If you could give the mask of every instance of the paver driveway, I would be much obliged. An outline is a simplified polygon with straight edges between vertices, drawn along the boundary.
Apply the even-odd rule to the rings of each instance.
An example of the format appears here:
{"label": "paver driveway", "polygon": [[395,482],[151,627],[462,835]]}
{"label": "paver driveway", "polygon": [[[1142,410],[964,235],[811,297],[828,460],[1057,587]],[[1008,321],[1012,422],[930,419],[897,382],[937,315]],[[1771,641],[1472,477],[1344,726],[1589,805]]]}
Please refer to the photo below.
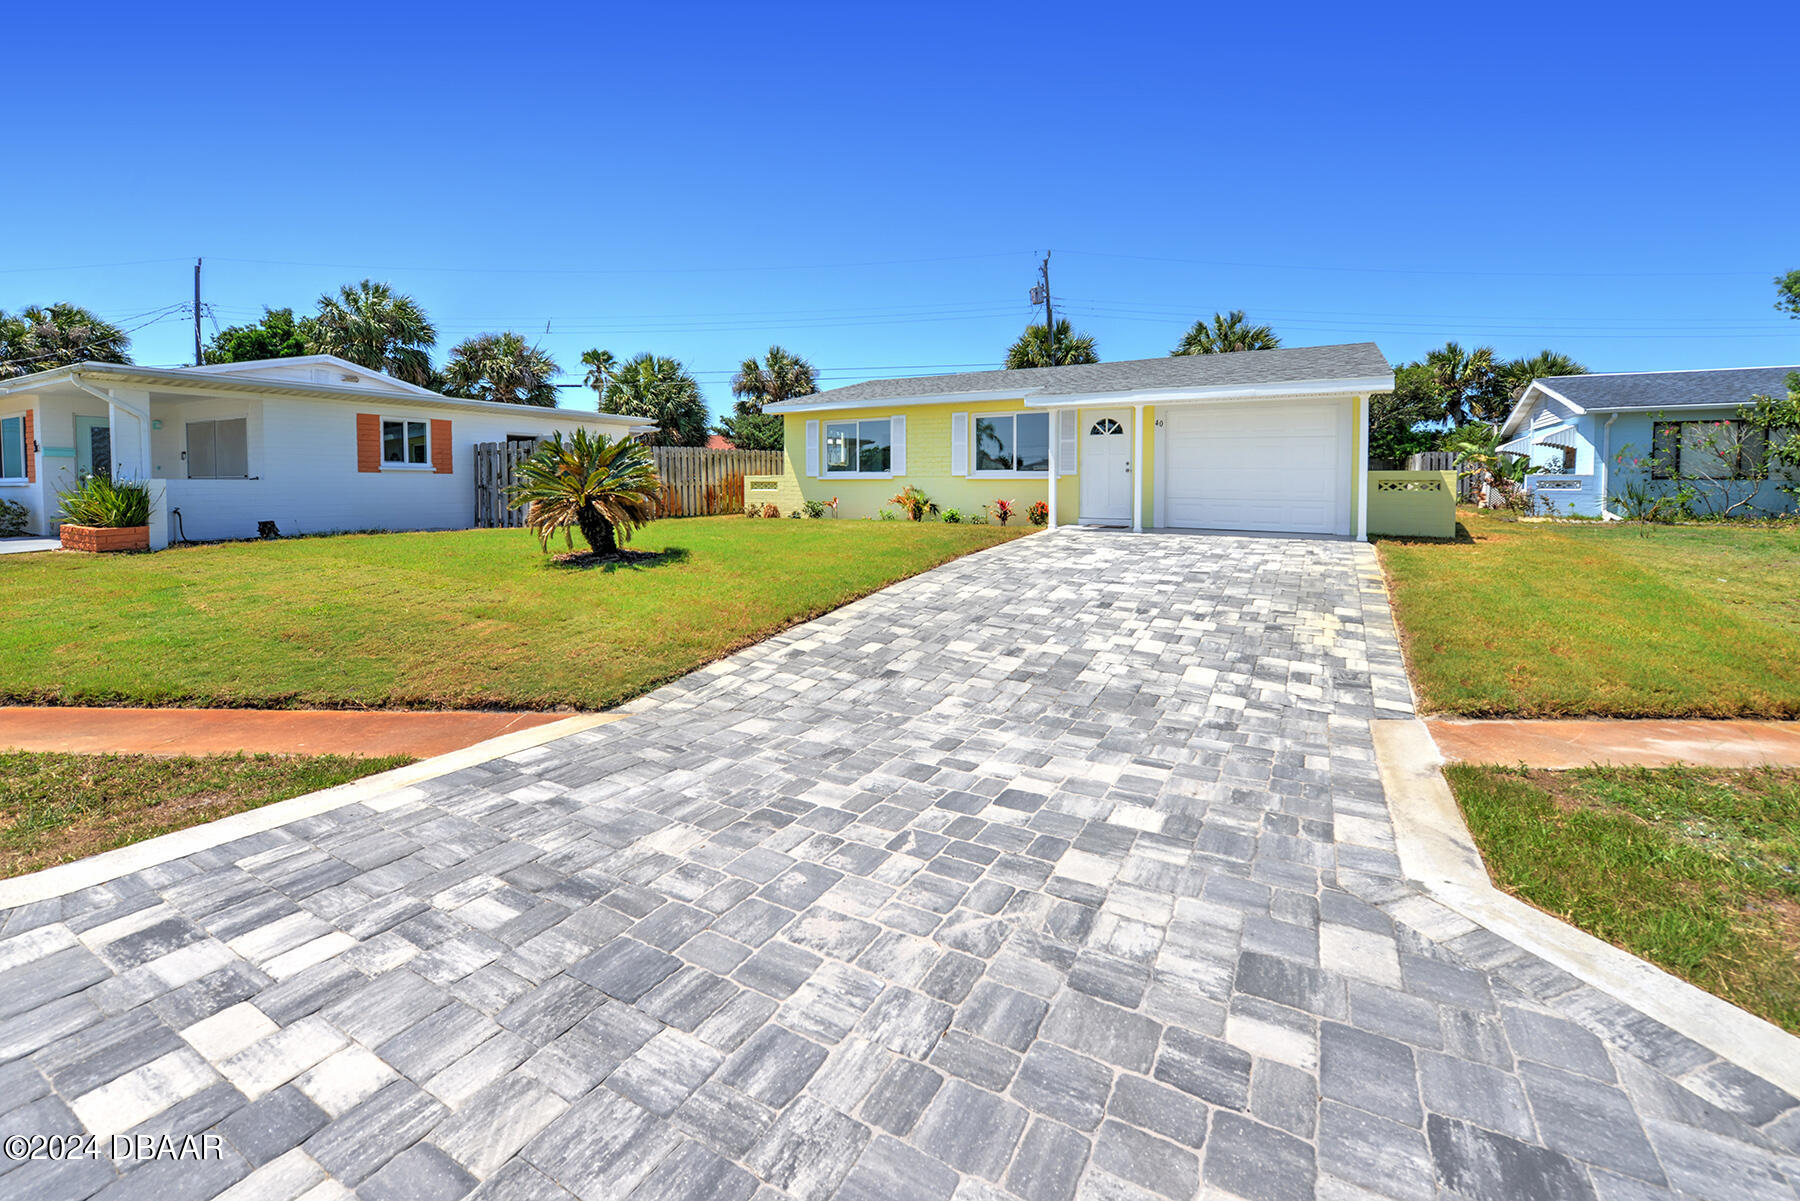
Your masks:
{"label": "paver driveway", "polygon": [[1400,881],[1367,725],[1374,711],[1405,712],[1406,690],[1372,552],[1349,543],[1060,532],[993,549],[904,583],[665,688],[625,721],[5,915],[0,944],[0,1100],[6,1133],[221,1133],[217,1160],[0,1164],[7,1197],[208,1197],[234,1184],[256,1198],[566,1197],[617,1199],[1136,1197],[1356,1198],[1788,1198],[1800,1117],[1792,1098],[1431,903]]}

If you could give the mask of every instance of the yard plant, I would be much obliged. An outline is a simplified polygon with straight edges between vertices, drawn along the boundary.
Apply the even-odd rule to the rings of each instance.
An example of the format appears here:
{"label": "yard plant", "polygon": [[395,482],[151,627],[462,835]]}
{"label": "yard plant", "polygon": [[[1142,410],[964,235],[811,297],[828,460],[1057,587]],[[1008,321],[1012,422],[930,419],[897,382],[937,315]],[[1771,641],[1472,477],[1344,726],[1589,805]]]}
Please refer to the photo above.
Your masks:
{"label": "yard plant", "polygon": [[131,528],[148,524],[151,506],[150,494],[145,483],[129,481],[116,482],[108,476],[92,475],[76,487],[59,495],[59,506],[62,520],[73,525],[103,528]]}
{"label": "yard plant", "polygon": [[566,441],[560,430],[539,445],[517,470],[519,480],[506,490],[514,505],[528,505],[526,525],[539,536],[541,548],[547,550],[550,538],[560,530],[567,546],[573,544],[571,529],[578,529],[594,555],[617,556],[620,538],[628,542],[633,532],[654,519],[659,486],[656,470],[648,448],[628,438],[614,439],[579,427]]}
{"label": "yard plant", "polygon": [[0,601],[10,616],[0,634],[0,698],[10,703],[329,707],[600,709],[617,704],[755,641],[911,575],[1023,533],[994,526],[828,521],[755,521],[725,516],[658,521],[637,533],[632,545],[657,557],[571,572],[522,553],[517,529],[347,535],[175,548],[152,555],[94,557],[47,553],[8,556],[0,576]]}

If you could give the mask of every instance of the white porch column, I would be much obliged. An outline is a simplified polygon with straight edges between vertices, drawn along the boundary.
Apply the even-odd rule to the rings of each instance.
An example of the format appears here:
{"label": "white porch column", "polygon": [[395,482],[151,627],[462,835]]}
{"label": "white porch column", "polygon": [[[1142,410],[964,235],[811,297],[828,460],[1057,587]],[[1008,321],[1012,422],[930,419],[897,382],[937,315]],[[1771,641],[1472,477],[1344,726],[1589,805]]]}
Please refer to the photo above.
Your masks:
{"label": "white porch column", "polygon": [[108,415],[115,479],[142,481],[150,479],[153,473],[151,443],[150,395],[147,391],[108,389]]}
{"label": "white porch column", "polygon": [[1134,434],[1136,445],[1134,452],[1131,484],[1132,494],[1132,532],[1142,532],[1142,495],[1143,465],[1146,460],[1147,437],[1144,428],[1144,405],[1134,405]]}
{"label": "white porch column", "polygon": [[1061,423],[1061,410],[1052,407],[1048,412],[1048,421],[1050,432],[1048,450],[1047,529],[1054,530],[1058,527],[1057,504],[1057,496],[1059,465],[1058,457]]}

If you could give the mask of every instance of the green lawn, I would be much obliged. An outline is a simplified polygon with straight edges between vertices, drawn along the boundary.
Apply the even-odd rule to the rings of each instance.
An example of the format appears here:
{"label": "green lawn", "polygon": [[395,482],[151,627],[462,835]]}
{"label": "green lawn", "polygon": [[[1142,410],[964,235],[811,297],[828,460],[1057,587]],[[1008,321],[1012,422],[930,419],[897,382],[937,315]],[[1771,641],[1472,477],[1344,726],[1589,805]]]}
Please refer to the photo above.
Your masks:
{"label": "green lawn", "polygon": [[1791,1031],[1800,1033],[1800,770],[1594,769],[1560,772],[1450,765],[1445,771],[1497,886]]}
{"label": "green lawn", "polygon": [[910,575],[1027,532],[1020,527],[836,520],[767,521],[721,516],[656,522],[633,538],[632,549],[667,553],[655,563],[581,570],[552,566],[523,529],[356,535],[174,549],[151,555],[99,556],[52,553],[0,557],[0,700],[12,703],[244,706],[599,708],[614,705],[754,641]]}
{"label": "green lawn", "polygon": [[1422,710],[1469,716],[1800,717],[1800,526],[1654,526],[1647,537],[1620,525],[1518,523],[1465,509],[1458,512],[1470,539],[1451,543],[1384,541],[1379,546]]}
{"label": "green lawn", "polygon": [[325,788],[408,763],[406,758],[247,756],[169,757],[24,753],[0,753],[0,877],[18,875]]}

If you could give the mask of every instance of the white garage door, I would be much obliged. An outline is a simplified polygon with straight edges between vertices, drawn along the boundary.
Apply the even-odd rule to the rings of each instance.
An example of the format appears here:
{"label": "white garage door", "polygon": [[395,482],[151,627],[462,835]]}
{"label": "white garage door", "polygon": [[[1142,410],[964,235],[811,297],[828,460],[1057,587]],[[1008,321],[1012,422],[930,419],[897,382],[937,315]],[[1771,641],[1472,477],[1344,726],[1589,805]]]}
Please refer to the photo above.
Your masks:
{"label": "white garage door", "polygon": [[1168,406],[1157,411],[1165,453],[1159,465],[1163,506],[1156,523],[1171,527],[1350,534],[1349,471],[1352,454],[1350,403],[1344,403]]}

